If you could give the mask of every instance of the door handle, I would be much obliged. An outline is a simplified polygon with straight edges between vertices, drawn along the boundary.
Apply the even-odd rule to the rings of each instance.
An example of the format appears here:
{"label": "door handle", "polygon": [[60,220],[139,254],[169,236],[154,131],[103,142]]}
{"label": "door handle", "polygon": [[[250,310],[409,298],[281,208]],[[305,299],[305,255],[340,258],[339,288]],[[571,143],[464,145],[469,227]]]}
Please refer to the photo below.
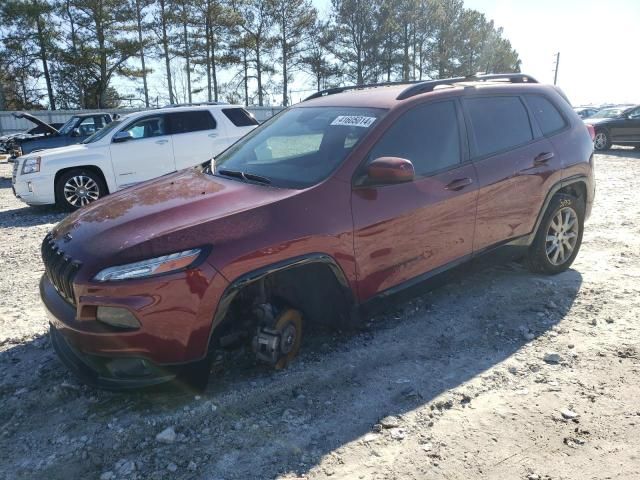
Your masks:
{"label": "door handle", "polygon": [[458,179],[454,180],[445,186],[445,189],[449,190],[456,191],[460,190],[467,186],[472,184],[473,180],[470,178],[461,178],[463,179]]}
{"label": "door handle", "polygon": [[169,141],[165,139],[161,139],[163,140],[158,140],[154,143],[159,144],[165,144]]}
{"label": "door handle", "polygon": [[552,152],[543,152],[536,156],[534,160],[534,165],[541,165],[545,164],[554,157],[554,153]]}
{"label": "door handle", "polygon": [[211,133],[208,135],[210,138],[214,138],[218,136],[218,134],[216,133]]}

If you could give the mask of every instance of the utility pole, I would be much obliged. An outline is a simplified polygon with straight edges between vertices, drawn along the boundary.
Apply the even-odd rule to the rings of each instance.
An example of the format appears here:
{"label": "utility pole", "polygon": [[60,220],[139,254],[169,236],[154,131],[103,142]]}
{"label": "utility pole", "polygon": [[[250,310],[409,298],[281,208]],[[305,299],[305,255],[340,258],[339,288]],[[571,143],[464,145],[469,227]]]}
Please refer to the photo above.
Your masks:
{"label": "utility pole", "polygon": [[557,79],[559,66],[560,52],[557,52],[556,57],[554,73],[554,85],[558,84],[557,83]]}

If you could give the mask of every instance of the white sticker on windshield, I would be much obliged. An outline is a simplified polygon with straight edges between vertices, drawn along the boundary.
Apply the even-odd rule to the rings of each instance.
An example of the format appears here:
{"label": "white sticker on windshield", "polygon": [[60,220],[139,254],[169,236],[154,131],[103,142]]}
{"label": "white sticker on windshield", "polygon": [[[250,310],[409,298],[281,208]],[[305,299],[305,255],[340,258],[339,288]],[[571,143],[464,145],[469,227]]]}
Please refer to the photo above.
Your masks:
{"label": "white sticker on windshield", "polygon": [[377,117],[357,116],[339,116],[329,125],[351,126],[367,128],[372,125],[375,121]]}

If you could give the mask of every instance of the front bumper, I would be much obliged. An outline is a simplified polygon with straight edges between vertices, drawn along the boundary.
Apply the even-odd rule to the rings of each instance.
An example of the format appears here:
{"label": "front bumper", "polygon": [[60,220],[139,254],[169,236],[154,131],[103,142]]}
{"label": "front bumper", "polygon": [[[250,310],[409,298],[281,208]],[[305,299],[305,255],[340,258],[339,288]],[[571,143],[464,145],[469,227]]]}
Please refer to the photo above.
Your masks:
{"label": "front bumper", "polygon": [[[207,299],[199,304],[185,294],[185,289],[189,290],[189,278],[184,272],[174,276],[172,281],[168,275],[159,281],[138,283],[139,291],[129,285],[125,294],[123,286],[88,287],[74,284],[77,305],[73,305],[63,298],[45,273],[40,281],[40,294],[50,322],[52,344],[63,363],[84,382],[104,388],[118,390],[148,386],[166,382],[174,378],[187,367],[202,361],[206,361],[214,311],[217,304],[217,292],[222,293],[226,285],[219,275],[214,274]],[[140,322],[140,328],[133,330],[120,329],[98,321],[95,316],[96,305],[114,306],[119,305],[130,310]],[[213,271],[212,267],[203,264],[205,271]],[[208,301],[213,297],[215,302]]]}
{"label": "front bumper", "polygon": [[14,177],[12,184],[14,195],[20,200],[30,205],[46,205],[55,203],[54,178],[52,175],[45,175],[34,174],[30,175],[19,175]]}

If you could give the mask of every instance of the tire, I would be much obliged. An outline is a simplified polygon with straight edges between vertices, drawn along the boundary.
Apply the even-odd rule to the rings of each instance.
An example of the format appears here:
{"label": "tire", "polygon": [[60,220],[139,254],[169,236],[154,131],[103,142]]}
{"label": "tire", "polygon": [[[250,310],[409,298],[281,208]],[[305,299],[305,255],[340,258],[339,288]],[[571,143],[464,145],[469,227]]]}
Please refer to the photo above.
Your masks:
{"label": "tire", "polygon": [[606,130],[597,130],[595,134],[594,141],[594,149],[597,151],[603,151],[608,150],[612,147],[611,140],[609,134]]}
{"label": "tire", "polygon": [[76,210],[82,206],[89,204],[108,193],[106,185],[101,175],[92,170],[81,168],[70,170],[62,174],[57,180],[55,186],[55,191],[56,205],[64,210],[71,211]]}
{"label": "tire", "polygon": [[573,196],[565,194],[557,194],[552,199],[544,215],[533,242],[529,248],[525,259],[525,263],[531,272],[546,274],[558,274],[568,269],[576,258],[581,245],[583,233],[585,210],[585,204]]}

